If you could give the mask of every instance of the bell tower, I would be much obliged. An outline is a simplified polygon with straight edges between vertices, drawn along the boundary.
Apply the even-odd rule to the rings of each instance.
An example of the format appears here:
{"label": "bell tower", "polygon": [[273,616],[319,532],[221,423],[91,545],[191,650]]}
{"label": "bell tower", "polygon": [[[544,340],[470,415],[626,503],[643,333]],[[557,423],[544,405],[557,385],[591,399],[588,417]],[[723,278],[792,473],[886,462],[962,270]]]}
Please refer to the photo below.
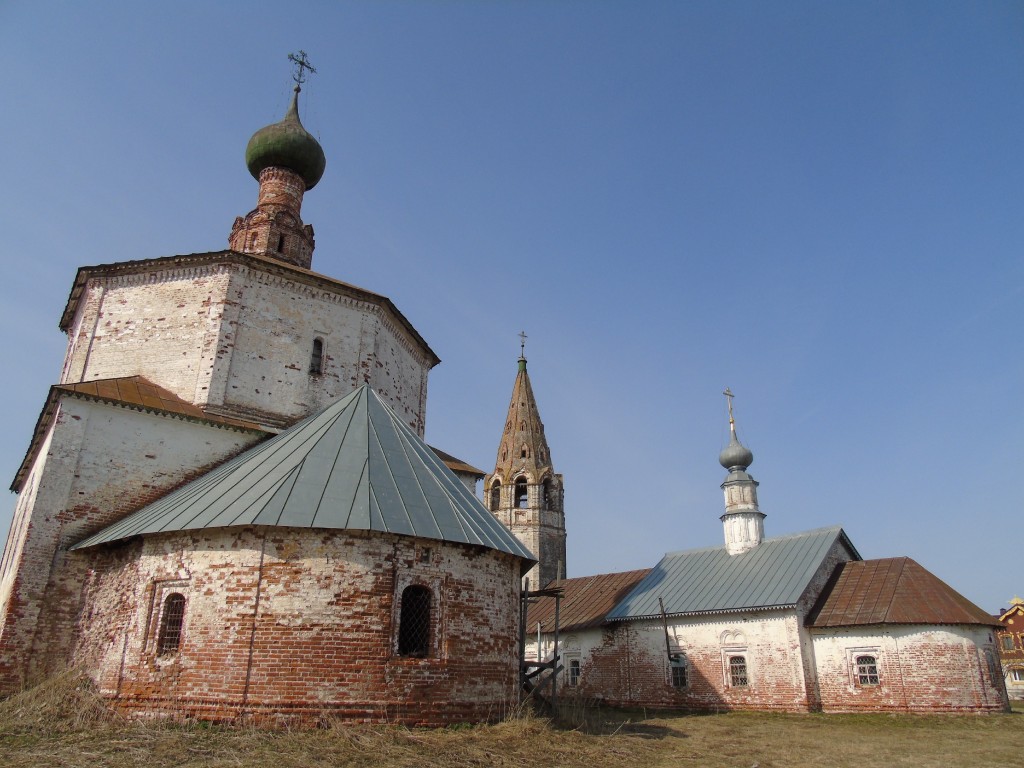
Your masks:
{"label": "bell tower", "polygon": [[520,334],[522,341],[517,373],[494,469],[484,480],[485,505],[538,558],[538,562],[526,575],[532,588],[544,587],[552,580],[566,576],[566,535],[563,502],[563,477],[555,472],[527,369],[525,350],[525,334]]}

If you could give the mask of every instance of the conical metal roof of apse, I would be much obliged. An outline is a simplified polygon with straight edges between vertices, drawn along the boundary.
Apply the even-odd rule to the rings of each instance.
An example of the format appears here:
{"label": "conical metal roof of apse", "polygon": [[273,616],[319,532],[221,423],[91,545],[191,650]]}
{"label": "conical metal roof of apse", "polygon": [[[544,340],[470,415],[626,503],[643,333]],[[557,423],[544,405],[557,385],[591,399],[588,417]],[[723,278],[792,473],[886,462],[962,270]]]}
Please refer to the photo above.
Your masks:
{"label": "conical metal roof of apse", "polygon": [[77,549],[145,534],[251,525],[329,529],[369,530],[484,546],[536,562],[536,558],[485,507],[414,432],[369,387],[365,386],[271,439],[247,451],[201,477],[75,545]]}

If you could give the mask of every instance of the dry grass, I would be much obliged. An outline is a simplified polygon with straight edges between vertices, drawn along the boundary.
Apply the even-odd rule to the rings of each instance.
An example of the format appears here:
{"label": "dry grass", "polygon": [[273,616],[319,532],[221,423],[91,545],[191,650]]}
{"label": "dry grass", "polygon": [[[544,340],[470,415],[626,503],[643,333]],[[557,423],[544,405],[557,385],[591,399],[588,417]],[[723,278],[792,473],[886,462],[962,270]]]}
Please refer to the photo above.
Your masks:
{"label": "dry grass", "polygon": [[520,767],[697,766],[704,768],[780,768],[784,766],[831,766],[843,768],[1019,765],[1019,745],[1024,734],[1024,708],[1006,716],[942,717],[871,715],[844,716],[739,714],[697,716],[645,717],[643,712],[626,713],[579,706],[567,714],[580,724],[571,729],[528,714],[497,725],[433,730],[341,725],[314,731],[289,732],[186,725],[127,723],[108,711],[86,680],[69,673],[0,703],[0,765],[11,768],[45,766],[133,768],[161,768],[170,766],[304,768],[308,766],[361,766],[457,768],[476,766]]}

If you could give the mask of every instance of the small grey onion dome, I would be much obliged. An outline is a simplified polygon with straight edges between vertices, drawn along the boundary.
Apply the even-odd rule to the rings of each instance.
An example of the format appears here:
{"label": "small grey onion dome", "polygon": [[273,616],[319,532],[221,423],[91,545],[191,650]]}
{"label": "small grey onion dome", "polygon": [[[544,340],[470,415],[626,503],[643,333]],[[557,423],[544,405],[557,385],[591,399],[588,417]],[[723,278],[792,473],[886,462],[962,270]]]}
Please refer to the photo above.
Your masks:
{"label": "small grey onion dome", "polygon": [[322,177],[326,164],[325,154],[316,139],[306,131],[299,120],[297,102],[299,89],[296,88],[289,108],[283,120],[260,129],[249,140],[245,155],[247,167],[254,178],[259,179],[260,172],[267,167],[278,166],[294,171],[302,177],[307,190],[312,189]]}
{"label": "small grey onion dome", "polygon": [[753,461],[753,455],[751,451],[740,443],[737,438],[735,432],[732,432],[729,445],[720,453],[719,460],[720,464],[725,468],[730,470],[734,468],[738,468],[745,469],[751,465]]}

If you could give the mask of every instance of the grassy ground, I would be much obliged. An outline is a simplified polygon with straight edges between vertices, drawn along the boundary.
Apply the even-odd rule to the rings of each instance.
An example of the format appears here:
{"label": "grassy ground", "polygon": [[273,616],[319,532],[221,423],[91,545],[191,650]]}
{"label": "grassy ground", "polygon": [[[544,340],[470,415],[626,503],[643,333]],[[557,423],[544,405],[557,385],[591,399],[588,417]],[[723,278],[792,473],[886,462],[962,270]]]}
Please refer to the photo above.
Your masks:
{"label": "grassy ground", "polygon": [[434,730],[412,730],[395,726],[337,726],[317,731],[275,732],[215,727],[127,723],[110,714],[84,681],[65,676],[0,703],[0,765],[10,768],[27,766],[167,768],[174,766],[289,768],[312,766],[360,766],[458,768],[473,766],[521,767],[696,766],[703,768],[822,766],[844,768],[1019,765],[1024,723],[1024,707],[1001,716],[790,715],[739,714],[644,717],[643,713],[584,711],[586,724],[574,729],[529,715],[496,725]]}

